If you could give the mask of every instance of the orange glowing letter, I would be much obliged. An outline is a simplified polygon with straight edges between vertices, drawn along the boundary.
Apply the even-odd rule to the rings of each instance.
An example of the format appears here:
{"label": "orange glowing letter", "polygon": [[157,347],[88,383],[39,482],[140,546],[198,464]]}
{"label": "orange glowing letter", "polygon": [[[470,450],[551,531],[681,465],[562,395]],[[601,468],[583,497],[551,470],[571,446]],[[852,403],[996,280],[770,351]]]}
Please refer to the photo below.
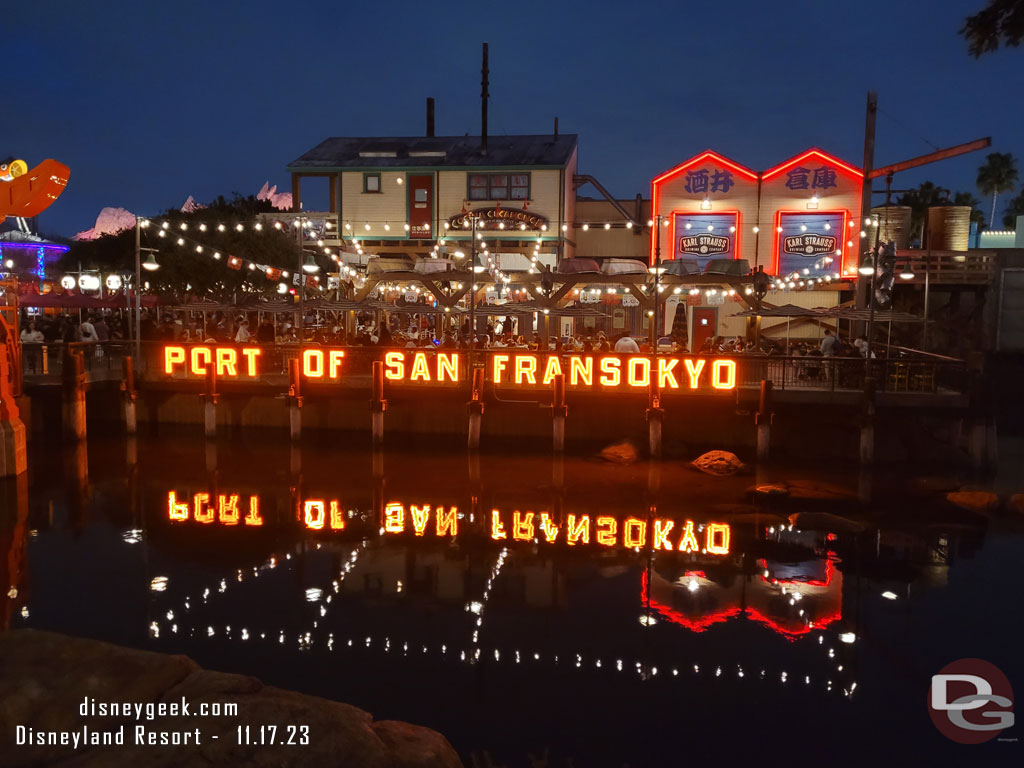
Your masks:
{"label": "orange glowing letter", "polygon": [[597,517],[596,541],[602,546],[611,547],[615,545],[617,526],[617,521],[614,517],[606,516]]}
{"label": "orange glowing letter", "polygon": [[212,354],[210,349],[206,347],[193,347],[190,352],[190,365],[192,374],[197,375],[206,375],[207,371],[206,365],[210,363],[212,358]]}
{"label": "orange glowing letter", "polygon": [[736,372],[736,365],[735,361],[729,360],[715,360],[712,366],[712,386],[716,389],[729,390],[735,388]]}
{"label": "orange glowing letter", "polygon": [[164,352],[164,363],[165,373],[169,374],[173,374],[175,365],[184,364],[185,360],[185,351],[184,347],[176,346],[166,346]]}
{"label": "orange glowing letter", "polygon": [[193,513],[194,519],[198,522],[206,524],[214,522],[214,513],[212,507],[208,506],[209,498],[209,493],[198,493],[193,495]]}
{"label": "orange glowing letter", "polygon": [[410,376],[410,381],[422,380],[427,382],[431,381],[425,352],[415,353],[412,370]]}
{"label": "orange glowing letter", "polygon": [[404,529],[404,506],[396,502],[391,502],[386,505],[384,509],[384,528],[386,533],[401,533]]}
{"label": "orange glowing letter", "polygon": [[246,375],[250,377],[257,377],[256,359],[263,351],[257,347],[246,347],[242,349],[242,354],[246,361]]}
{"label": "orange glowing letter", "polygon": [[233,494],[227,497],[223,495],[218,495],[218,518],[220,523],[227,525],[236,525],[239,520],[238,495]]}
{"label": "orange glowing letter", "polygon": [[730,528],[729,524],[711,523],[707,525],[706,534],[706,548],[709,553],[719,555],[725,555],[729,553],[730,537]]}
{"label": "orange glowing letter", "polygon": [[503,524],[500,519],[500,511],[496,509],[493,509],[491,515],[491,538],[497,540],[506,538],[506,532]]}
{"label": "orange glowing letter", "polygon": [[[633,387],[648,387],[650,383],[651,369],[651,363],[649,359],[642,357],[630,357],[627,364],[628,380],[628,384]],[[636,374],[638,366],[640,370],[640,374]]]}
{"label": "orange glowing letter", "polygon": [[233,377],[237,377],[237,354],[235,349],[229,348],[216,348],[216,367],[217,375],[222,376],[227,375]]}
{"label": "orange glowing letter", "polygon": [[431,506],[427,505],[421,508],[411,504],[411,514],[414,530],[416,536],[424,536],[429,517]]}
{"label": "orange glowing letter", "polygon": [[334,530],[343,530],[345,527],[344,515],[339,508],[338,500],[332,500],[330,503],[330,528]]}
{"label": "orange glowing letter", "polygon": [[679,384],[673,372],[679,360],[675,358],[671,359],[660,357],[658,359],[658,377],[660,389],[679,389]]}
{"label": "orange glowing letter", "polygon": [[705,366],[705,361],[701,359],[695,361],[692,359],[686,359],[685,364],[691,389],[697,389],[699,384],[699,378]]}
{"label": "orange glowing letter", "polygon": [[554,525],[553,521],[547,512],[543,512],[541,515],[541,520],[540,527],[544,534],[547,542],[552,543],[556,540],[559,532],[559,527]]}
{"label": "orange glowing letter", "polygon": [[404,377],[404,355],[400,352],[389,352],[385,354],[385,378],[394,381],[401,381]]}
{"label": "orange glowing letter", "polygon": [[455,537],[458,529],[457,508],[453,505],[446,512],[443,507],[438,507],[435,513],[435,518],[436,534],[438,537],[447,535]]}
{"label": "orange glowing letter", "polygon": [[559,357],[552,355],[547,358],[545,370],[542,380],[542,384],[546,385],[551,384],[556,375],[561,375],[562,371]]}
{"label": "orange glowing letter", "polygon": [[510,358],[508,354],[494,354],[492,357],[492,374],[491,378],[493,383],[500,383],[502,374],[504,371],[506,365]]}
{"label": "orange glowing letter", "polygon": [[328,352],[328,358],[329,378],[337,380],[345,353],[341,350],[333,350],[333,349]]}
{"label": "orange glowing letter", "polygon": [[570,357],[570,385],[574,386],[581,382],[587,386],[593,386],[593,358],[584,358],[577,356]]}
{"label": "orange glowing letter", "polygon": [[189,516],[189,507],[187,502],[177,502],[175,492],[170,490],[168,493],[168,501],[169,519],[173,520],[182,521],[187,520]]}
{"label": "orange glowing letter", "polygon": [[578,540],[582,539],[582,543],[588,544],[590,540],[590,519],[589,515],[581,515],[578,523],[574,514],[570,514],[567,518],[567,543],[574,546]]}
{"label": "orange glowing letter", "polygon": [[684,532],[677,546],[678,551],[685,552],[695,552],[699,549],[694,533],[694,526],[693,521],[687,520],[684,528]]}
{"label": "orange glowing letter", "polygon": [[437,358],[437,364],[438,368],[437,379],[439,382],[443,382],[446,375],[453,382],[459,382],[459,357],[458,353],[446,354],[448,353],[438,353]]}
{"label": "orange glowing letter", "polygon": [[514,366],[515,369],[514,380],[517,385],[523,383],[524,377],[529,384],[536,384],[536,379],[535,374],[537,366],[537,358],[527,355],[516,355]]}
{"label": "orange glowing letter", "polygon": [[623,542],[624,546],[632,548],[639,548],[645,546],[646,536],[646,521],[635,518],[629,518],[625,521],[623,537]]}
{"label": "orange glowing letter", "polygon": [[325,505],[323,500],[306,500],[304,503],[304,523],[307,528],[315,530],[322,530],[325,523]]}
{"label": "orange glowing letter", "polygon": [[259,498],[255,495],[251,495],[249,501],[249,509],[245,521],[245,525],[261,526],[263,522],[259,509]]}
{"label": "orange glowing letter", "polygon": [[529,511],[523,514],[516,510],[513,514],[513,539],[521,541],[530,541],[534,538],[535,532],[535,527],[533,521],[534,513]]}
{"label": "orange glowing letter", "polygon": [[601,359],[600,364],[601,375],[599,381],[601,385],[613,387],[618,386],[621,382],[620,361],[616,358],[605,357]]}
{"label": "orange glowing letter", "polygon": [[654,530],[653,549],[663,549],[671,551],[674,548],[667,538],[675,523],[671,520],[654,520]]}
{"label": "orange glowing letter", "polygon": [[324,374],[324,359],[322,351],[313,349],[303,351],[302,361],[303,375],[309,378],[322,378]]}

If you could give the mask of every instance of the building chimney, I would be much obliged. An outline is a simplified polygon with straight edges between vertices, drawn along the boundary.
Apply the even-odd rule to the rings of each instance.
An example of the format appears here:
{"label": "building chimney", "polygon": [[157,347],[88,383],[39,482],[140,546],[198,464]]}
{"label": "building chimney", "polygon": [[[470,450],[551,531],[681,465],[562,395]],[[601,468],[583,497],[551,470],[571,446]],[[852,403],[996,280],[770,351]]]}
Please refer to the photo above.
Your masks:
{"label": "building chimney", "polygon": [[482,87],[481,96],[482,101],[481,108],[481,154],[487,155],[488,128],[488,101],[489,95],[488,91],[489,79],[488,56],[488,43],[484,42],[482,49],[482,79],[481,83]]}
{"label": "building chimney", "polygon": [[433,97],[428,97],[426,100],[426,137],[434,137],[435,133],[435,101]]}
{"label": "building chimney", "polygon": [[558,118],[557,115],[554,119],[554,138],[557,142],[559,132],[558,125]]}

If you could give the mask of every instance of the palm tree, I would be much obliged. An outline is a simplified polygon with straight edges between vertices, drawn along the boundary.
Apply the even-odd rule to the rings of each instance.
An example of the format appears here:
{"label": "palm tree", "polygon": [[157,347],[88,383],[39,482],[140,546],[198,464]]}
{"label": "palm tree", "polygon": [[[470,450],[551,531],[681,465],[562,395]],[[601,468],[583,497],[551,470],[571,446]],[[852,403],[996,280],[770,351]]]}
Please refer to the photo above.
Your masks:
{"label": "palm tree", "polygon": [[983,212],[980,208],[980,203],[970,192],[956,192],[953,198],[953,204],[957,206],[968,206],[971,208],[970,221],[978,225],[979,230],[983,228],[985,224],[985,220]]}
{"label": "palm tree", "polygon": [[978,169],[977,184],[983,195],[992,195],[992,209],[989,221],[989,229],[993,227],[998,194],[1011,191],[1015,186],[1019,177],[1015,158],[1009,153],[990,153],[987,157],[986,162]]}
{"label": "palm tree", "polygon": [[1010,200],[1007,207],[1004,212],[1003,222],[1006,228],[1010,230],[1015,229],[1018,217],[1024,215],[1024,192],[1021,192],[1014,198]]}

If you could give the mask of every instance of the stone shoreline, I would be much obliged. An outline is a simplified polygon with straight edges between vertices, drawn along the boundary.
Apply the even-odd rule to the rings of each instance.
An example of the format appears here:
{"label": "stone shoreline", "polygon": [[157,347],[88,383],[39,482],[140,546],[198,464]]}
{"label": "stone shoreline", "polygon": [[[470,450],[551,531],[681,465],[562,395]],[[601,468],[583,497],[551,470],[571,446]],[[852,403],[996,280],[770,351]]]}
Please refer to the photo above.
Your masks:
{"label": "stone shoreline", "polygon": [[[0,766],[118,767],[183,766],[316,766],[374,768],[463,768],[459,757],[445,738],[431,729],[397,721],[374,721],[371,714],[349,705],[267,686],[254,677],[204,670],[188,657],[136,650],[97,641],[30,629],[0,633]],[[156,716],[153,720],[81,716],[79,710],[87,696],[96,701],[139,704],[188,701],[190,716]],[[124,725],[124,745],[16,745],[18,725],[23,733],[115,731]],[[308,726],[309,744],[237,744],[238,726],[247,726],[252,740],[258,739],[260,726],[276,725],[276,739],[299,738],[300,730],[289,731],[288,726]],[[200,732],[199,743],[166,746],[137,743],[137,726],[143,726],[146,733]],[[199,717],[196,710],[204,703],[238,703],[237,716]]]}

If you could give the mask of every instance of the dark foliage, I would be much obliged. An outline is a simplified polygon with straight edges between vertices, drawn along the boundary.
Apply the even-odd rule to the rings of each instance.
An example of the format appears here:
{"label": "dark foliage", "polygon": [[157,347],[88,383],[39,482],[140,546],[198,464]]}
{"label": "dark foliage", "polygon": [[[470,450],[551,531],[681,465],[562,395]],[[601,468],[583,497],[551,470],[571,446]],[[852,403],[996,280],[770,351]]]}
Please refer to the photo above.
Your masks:
{"label": "dark foliage", "polygon": [[982,10],[967,18],[959,33],[968,41],[968,53],[978,59],[983,54],[996,51],[1000,46],[1018,47],[1024,39],[1024,0],[990,0],[988,5]]}

